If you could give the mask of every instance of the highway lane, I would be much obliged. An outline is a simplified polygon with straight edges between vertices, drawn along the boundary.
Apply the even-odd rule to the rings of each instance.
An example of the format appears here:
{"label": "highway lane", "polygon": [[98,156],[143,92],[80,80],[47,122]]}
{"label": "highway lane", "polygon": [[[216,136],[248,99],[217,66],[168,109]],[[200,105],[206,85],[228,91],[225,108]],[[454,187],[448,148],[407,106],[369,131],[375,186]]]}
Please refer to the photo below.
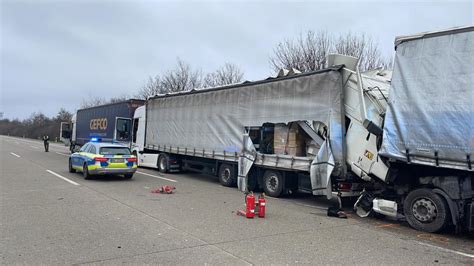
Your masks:
{"label": "highway lane", "polygon": [[[42,142],[0,136],[1,194],[1,252],[2,264],[19,263],[51,263],[60,264],[105,263],[220,264],[280,264],[311,263],[367,264],[472,263],[474,259],[473,239],[464,236],[422,234],[397,223],[381,220],[351,218],[347,220],[327,217],[325,209],[328,203],[321,199],[300,195],[293,198],[268,199],[267,218],[250,220],[235,215],[235,210],[243,208],[243,195],[235,189],[222,187],[213,177],[191,173],[164,175],[150,169],[140,169],[131,181],[116,177],[103,177],[84,181],[80,174],[70,174],[67,170],[67,147],[51,143],[49,154],[42,151]],[[149,191],[162,185],[173,185],[177,187],[177,194],[169,195],[154,194]]]}

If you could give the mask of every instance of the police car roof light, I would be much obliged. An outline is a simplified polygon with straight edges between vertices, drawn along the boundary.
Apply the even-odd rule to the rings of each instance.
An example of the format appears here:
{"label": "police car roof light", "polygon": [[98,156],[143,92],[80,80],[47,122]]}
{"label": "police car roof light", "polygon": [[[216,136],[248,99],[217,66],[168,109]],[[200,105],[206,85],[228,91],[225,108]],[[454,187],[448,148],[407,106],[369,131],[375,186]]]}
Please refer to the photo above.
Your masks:
{"label": "police car roof light", "polygon": [[93,142],[100,142],[101,140],[101,139],[97,137],[93,137],[93,139],[92,137],[90,141]]}

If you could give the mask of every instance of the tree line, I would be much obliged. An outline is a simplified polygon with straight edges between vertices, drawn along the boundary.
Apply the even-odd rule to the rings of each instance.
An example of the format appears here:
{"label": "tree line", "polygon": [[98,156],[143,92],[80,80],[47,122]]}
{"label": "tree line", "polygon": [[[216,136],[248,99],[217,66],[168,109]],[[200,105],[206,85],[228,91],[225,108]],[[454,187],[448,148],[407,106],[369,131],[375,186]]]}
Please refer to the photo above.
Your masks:
{"label": "tree line", "polygon": [[[269,58],[270,67],[276,72],[282,68],[289,69],[294,68],[302,72],[314,71],[327,67],[327,56],[332,53],[337,53],[360,58],[359,66],[362,71],[378,68],[388,69],[392,67],[392,62],[390,58],[385,58],[382,54],[378,44],[369,36],[362,34],[347,33],[339,35],[333,35],[326,31],[308,31],[292,39],[284,39],[275,46]],[[232,63],[226,63],[214,71],[205,73],[199,68],[194,68],[182,59],[178,58],[175,67],[154,76],[149,76],[146,82],[133,94],[116,96],[108,99],[96,96],[91,96],[87,99],[83,99],[80,108],[86,108],[104,104],[118,102],[133,98],[144,99],[159,94],[183,91],[199,88],[207,88],[243,82],[244,74],[240,67]],[[35,112],[28,118],[21,121],[17,119],[0,119],[0,134],[33,138],[37,138],[47,134],[52,140],[59,136],[60,122],[69,121],[72,114],[62,107],[55,117],[48,117],[41,113]]]}
{"label": "tree line", "polygon": [[30,117],[21,121],[17,119],[9,120],[11,119],[0,119],[0,135],[7,135],[14,136],[37,139],[45,135],[49,136],[51,141],[54,141],[59,138],[60,124],[65,121],[71,121],[72,113],[63,108],[61,108],[57,115],[53,117],[48,117],[42,113],[38,112],[33,113]]}

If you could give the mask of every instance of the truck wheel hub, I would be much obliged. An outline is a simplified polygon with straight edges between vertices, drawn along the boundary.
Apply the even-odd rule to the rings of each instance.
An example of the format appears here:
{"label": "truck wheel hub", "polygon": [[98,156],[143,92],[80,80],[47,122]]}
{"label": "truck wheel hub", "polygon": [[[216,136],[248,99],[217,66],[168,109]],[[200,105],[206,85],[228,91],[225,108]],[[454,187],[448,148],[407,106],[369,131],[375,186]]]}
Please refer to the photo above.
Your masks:
{"label": "truck wheel hub", "polygon": [[221,175],[221,178],[226,181],[229,179],[231,174],[229,169],[226,168],[226,170],[225,168]]}
{"label": "truck wheel hub", "polygon": [[437,216],[437,210],[435,205],[431,200],[424,198],[422,198],[415,201],[412,209],[414,217],[418,220],[422,222],[432,222]]}
{"label": "truck wheel hub", "polygon": [[270,176],[267,181],[267,188],[268,188],[272,191],[276,191],[277,188],[279,184],[279,181],[277,177],[275,176]]}

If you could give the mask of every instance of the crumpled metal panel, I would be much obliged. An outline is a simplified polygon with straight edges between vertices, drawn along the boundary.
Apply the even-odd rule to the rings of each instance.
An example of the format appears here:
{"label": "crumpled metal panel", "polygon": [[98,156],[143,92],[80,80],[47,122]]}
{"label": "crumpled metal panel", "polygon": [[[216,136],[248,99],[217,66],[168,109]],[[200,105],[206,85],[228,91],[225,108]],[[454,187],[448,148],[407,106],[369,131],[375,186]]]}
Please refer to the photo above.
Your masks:
{"label": "crumpled metal panel", "polygon": [[385,122],[381,155],[413,163],[468,170],[473,170],[469,168],[468,158],[472,161],[474,146],[474,27],[460,32],[449,32],[442,34],[437,34],[406,41],[398,44],[387,112]]}
{"label": "crumpled metal panel", "polygon": [[332,192],[331,177],[335,164],[333,155],[329,146],[329,142],[325,141],[324,142],[316,157],[314,159],[311,165],[310,171],[310,175],[312,190],[313,195],[326,195],[329,200],[332,196]]}

